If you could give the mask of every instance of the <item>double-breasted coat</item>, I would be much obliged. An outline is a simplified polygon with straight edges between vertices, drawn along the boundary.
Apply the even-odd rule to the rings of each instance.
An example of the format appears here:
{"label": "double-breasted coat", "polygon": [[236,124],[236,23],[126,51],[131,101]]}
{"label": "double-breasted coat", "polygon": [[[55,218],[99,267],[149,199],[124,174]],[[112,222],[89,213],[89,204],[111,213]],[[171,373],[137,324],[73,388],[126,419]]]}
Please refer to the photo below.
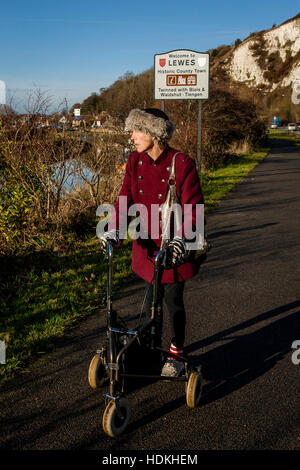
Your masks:
{"label": "double-breasted coat", "polygon": [[[133,205],[143,204],[147,210],[148,225],[144,225],[148,235],[147,239],[139,237],[133,240],[132,257],[132,269],[140,277],[150,283],[153,279],[154,271],[154,259],[160,248],[162,231],[160,222],[158,223],[157,232],[152,238],[150,229],[153,222],[153,214],[157,214],[159,207],[165,202],[168,188],[168,183],[173,155],[179,151],[167,146],[155,162],[146,152],[140,153],[136,151],[131,153],[128,159],[124,180],[115,207],[116,220],[110,224],[109,230],[113,228],[119,229],[127,223],[128,209]],[[176,189],[178,198],[183,208],[185,204],[192,204],[192,215],[194,227],[196,223],[196,204],[204,204],[199,178],[194,159],[179,152],[175,159]],[[194,276],[199,270],[199,262],[186,262],[180,266],[164,271],[161,279],[162,283],[182,282]],[[141,221],[146,222],[143,218],[141,213]],[[183,219],[183,234],[185,220]]]}

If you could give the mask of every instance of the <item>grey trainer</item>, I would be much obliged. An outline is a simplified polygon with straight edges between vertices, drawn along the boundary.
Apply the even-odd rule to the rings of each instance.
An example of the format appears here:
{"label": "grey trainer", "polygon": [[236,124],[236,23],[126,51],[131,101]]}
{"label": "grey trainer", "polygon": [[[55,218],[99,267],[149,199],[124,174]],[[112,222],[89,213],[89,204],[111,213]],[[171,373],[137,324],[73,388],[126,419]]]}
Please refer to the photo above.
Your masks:
{"label": "grey trainer", "polygon": [[184,363],[172,358],[168,358],[165,363],[163,367],[161,372],[161,376],[176,377],[180,376],[184,369]]}

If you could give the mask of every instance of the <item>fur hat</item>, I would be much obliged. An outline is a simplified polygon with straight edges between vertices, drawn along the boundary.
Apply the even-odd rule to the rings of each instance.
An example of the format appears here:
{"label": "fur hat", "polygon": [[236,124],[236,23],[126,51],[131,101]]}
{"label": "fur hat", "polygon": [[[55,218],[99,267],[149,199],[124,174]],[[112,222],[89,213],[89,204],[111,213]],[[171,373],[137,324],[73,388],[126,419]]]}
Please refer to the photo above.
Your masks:
{"label": "fur hat", "polygon": [[159,142],[164,142],[171,139],[172,136],[175,129],[175,124],[169,120],[168,116],[162,111],[158,109],[154,108],[147,108],[142,110],[136,109],[131,110],[125,122],[125,130],[131,131],[138,130],[146,134],[156,138]]}

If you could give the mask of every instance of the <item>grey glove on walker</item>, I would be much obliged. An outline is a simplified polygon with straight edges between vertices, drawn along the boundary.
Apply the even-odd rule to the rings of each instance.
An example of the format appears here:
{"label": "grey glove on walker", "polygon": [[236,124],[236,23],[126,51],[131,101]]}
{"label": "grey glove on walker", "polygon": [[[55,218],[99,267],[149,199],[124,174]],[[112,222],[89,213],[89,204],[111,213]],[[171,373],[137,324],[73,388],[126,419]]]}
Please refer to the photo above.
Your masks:
{"label": "grey glove on walker", "polygon": [[107,247],[108,242],[110,242],[115,245],[119,243],[119,231],[114,229],[104,233],[100,238],[100,239],[102,246],[102,251],[105,252]]}
{"label": "grey glove on walker", "polygon": [[164,262],[164,265],[165,269],[171,269],[172,265],[177,266],[179,266],[184,263],[186,254],[186,246],[184,238],[175,235],[174,239],[169,242],[166,248],[166,254]]}

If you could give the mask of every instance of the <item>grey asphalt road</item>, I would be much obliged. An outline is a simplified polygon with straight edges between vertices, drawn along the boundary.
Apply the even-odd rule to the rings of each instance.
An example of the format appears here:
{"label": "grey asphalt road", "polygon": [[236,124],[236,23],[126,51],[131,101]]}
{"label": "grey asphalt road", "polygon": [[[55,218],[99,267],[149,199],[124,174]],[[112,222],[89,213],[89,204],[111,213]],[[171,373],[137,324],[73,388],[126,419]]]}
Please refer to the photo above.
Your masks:
{"label": "grey asphalt road", "polygon": [[[0,450],[104,450],[109,452],[144,450],[182,451],[187,450],[300,450],[299,405],[300,365],[293,364],[292,342],[300,339],[299,322],[300,298],[300,154],[290,143],[277,141],[266,159],[254,169],[208,217],[208,232],[214,245],[207,261],[198,276],[187,282],[185,296],[186,308],[188,313],[187,336],[187,351],[197,363],[201,363],[204,381],[202,401],[198,408],[190,409],[186,406],[184,384],[159,381],[131,391],[128,395],[133,407],[133,416],[126,432],[117,439],[112,439],[104,434],[101,424],[104,407],[104,390],[91,390],[87,380],[89,362],[105,333],[105,319],[103,314],[94,315],[70,333],[52,353],[46,355],[29,370],[19,375],[1,395],[0,414]],[[137,317],[143,297],[143,285],[138,282],[128,286],[114,304],[121,317],[133,325]],[[165,331],[167,341],[168,325],[166,320]]]}

